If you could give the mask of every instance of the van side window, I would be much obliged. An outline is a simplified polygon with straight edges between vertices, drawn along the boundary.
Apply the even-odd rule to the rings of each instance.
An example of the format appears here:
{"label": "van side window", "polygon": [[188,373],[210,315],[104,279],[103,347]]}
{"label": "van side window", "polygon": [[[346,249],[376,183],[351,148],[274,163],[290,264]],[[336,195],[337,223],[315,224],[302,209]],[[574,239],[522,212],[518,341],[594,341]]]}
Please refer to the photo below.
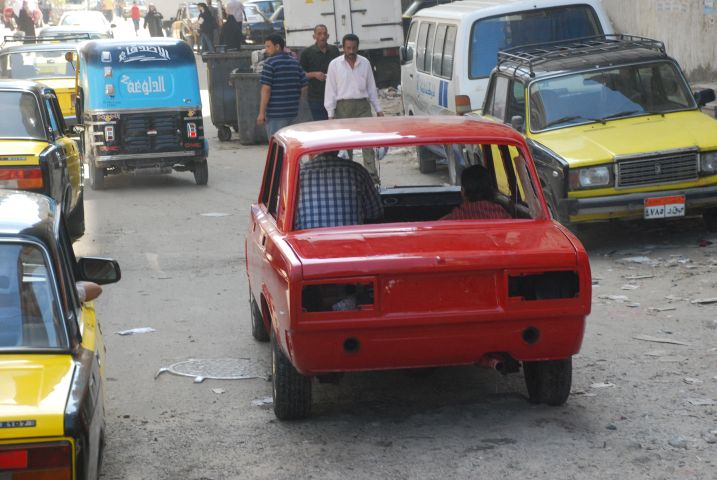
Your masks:
{"label": "van side window", "polygon": [[570,5],[554,8],[537,8],[533,10],[477,20],[471,27],[469,59],[469,78],[486,78],[496,65],[497,52],[516,46],[551,42],[584,37],[603,35],[602,28],[595,12],[589,5]]}
{"label": "van side window", "polygon": [[442,58],[445,40],[447,25],[443,24],[439,24],[436,29],[435,40],[433,48],[432,63],[432,73],[438,76],[442,76],[441,72],[442,68]]}
{"label": "van side window", "polygon": [[418,32],[417,22],[413,22],[410,26],[406,42],[408,44],[414,44],[416,41],[416,39]]}
{"label": "van side window", "polygon": [[430,72],[432,49],[432,44],[435,31],[435,24],[427,22],[421,24],[418,35],[416,65],[418,71],[426,72]]}
{"label": "van side window", "polygon": [[497,76],[492,85],[486,105],[486,113],[504,122],[506,115],[506,104],[509,80],[505,77]]}
{"label": "van side window", "polygon": [[453,63],[455,47],[455,42],[457,30],[457,26],[449,26],[447,29],[443,52],[441,75],[446,78],[452,78]]}

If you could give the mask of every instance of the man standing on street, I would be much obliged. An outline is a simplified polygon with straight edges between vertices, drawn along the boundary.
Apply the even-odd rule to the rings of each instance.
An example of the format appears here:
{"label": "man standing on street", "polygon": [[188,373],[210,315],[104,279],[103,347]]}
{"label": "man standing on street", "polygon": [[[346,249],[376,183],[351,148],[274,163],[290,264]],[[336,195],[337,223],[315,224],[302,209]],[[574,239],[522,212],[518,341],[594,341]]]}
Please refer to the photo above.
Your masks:
{"label": "man standing on street", "polygon": [[[329,117],[338,119],[345,118],[372,117],[371,105],[379,117],[384,116],[378,98],[378,94],[370,62],[365,57],[358,55],[359,39],[355,34],[346,34],[342,40],[344,55],[336,58],[330,62],[327,73],[324,104]],[[375,153],[373,149],[363,149],[363,162],[375,183],[380,183],[375,161]]]}
{"label": "man standing on street", "polygon": [[284,38],[277,34],[270,34],[265,41],[265,51],[268,58],[264,62],[260,80],[261,87],[260,108],[257,118],[257,124],[264,124],[269,138],[278,130],[293,123],[298,113],[301,96],[306,92],[308,82],[304,72],[297,60],[284,51],[285,43]]}
{"label": "man standing on street", "polygon": [[334,59],[340,56],[339,50],[336,46],[328,44],[329,34],[325,25],[319,24],[314,27],[313,36],[315,44],[307,48],[301,53],[300,62],[309,80],[308,95],[308,102],[313,120],[315,121],[328,119],[328,115],[324,106],[324,95],[326,83],[326,75],[330,62]]}

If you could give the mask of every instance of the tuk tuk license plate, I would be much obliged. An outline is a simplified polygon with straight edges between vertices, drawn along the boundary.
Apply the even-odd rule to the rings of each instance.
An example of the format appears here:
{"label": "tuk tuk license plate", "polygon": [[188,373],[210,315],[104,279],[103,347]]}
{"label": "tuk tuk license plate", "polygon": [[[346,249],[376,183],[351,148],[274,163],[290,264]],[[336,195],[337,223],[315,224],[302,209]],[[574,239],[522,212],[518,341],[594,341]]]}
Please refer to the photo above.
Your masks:
{"label": "tuk tuk license plate", "polygon": [[644,200],[644,219],[650,219],[660,218],[679,217],[685,215],[685,196],[680,195],[675,196],[652,198],[648,198]]}

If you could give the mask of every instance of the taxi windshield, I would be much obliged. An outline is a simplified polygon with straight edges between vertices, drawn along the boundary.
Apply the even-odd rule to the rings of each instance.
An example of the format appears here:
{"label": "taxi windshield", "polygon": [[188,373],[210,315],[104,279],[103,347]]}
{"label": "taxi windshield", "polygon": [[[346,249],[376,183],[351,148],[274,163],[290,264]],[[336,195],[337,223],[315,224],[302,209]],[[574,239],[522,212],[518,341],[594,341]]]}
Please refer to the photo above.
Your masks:
{"label": "taxi windshield", "polygon": [[61,318],[52,278],[46,257],[41,249],[33,244],[0,243],[0,351],[36,348],[45,349],[66,348],[68,344],[67,336]]}
{"label": "taxi windshield", "polygon": [[530,88],[530,127],[533,132],[551,128],[561,128],[573,125],[597,122],[604,123],[612,119],[651,114],[661,114],[669,112],[696,108],[687,84],[672,62],[659,62],[647,64],[628,65],[600,70],[594,70],[536,81]]}
{"label": "taxi windshield", "polygon": [[0,116],[0,138],[25,139],[33,139],[46,140],[46,133],[43,127],[43,122],[38,103],[34,95],[28,92],[12,91],[0,91],[0,111],[3,113]]}
{"label": "taxi windshield", "polygon": [[71,63],[67,62],[65,58],[66,50],[56,50],[36,51],[31,51],[9,54],[9,64],[5,66],[6,70],[6,77],[16,79],[33,79],[51,77],[74,77],[75,73]]}

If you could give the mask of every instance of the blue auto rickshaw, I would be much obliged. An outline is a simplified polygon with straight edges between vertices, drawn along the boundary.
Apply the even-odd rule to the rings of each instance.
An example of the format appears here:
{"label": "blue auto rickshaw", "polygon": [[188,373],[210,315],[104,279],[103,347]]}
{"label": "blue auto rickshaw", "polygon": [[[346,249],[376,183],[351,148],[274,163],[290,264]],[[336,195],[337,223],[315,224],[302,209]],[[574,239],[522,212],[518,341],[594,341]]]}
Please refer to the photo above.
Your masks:
{"label": "blue auto rickshaw", "polygon": [[188,44],[180,40],[164,38],[130,40],[98,40],[86,42],[79,50],[78,56],[69,59],[75,62],[77,76],[77,114],[85,156],[89,169],[92,189],[103,189],[105,175],[142,172],[169,173],[173,171],[192,171],[197,185],[206,185],[208,180],[208,145],[204,133],[198,77],[194,55]]}

